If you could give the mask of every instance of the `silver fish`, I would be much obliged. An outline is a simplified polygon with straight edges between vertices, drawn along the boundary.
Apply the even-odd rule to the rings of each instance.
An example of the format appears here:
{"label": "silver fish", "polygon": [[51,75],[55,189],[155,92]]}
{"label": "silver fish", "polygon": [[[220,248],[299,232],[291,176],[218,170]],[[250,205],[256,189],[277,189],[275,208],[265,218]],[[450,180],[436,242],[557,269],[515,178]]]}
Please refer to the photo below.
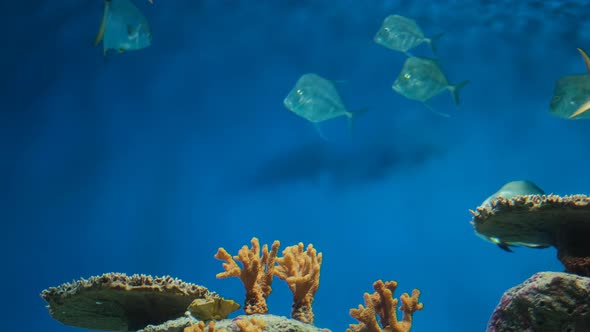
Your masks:
{"label": "silver fish", "polygon": [[590,113],[586,113],[590,108],[590,59],[583,49],[577,48],[584,60],[588,73],[565,76],[556,81],[553,96],[551,100],[549,112],[557,117],[571,119],[590,119]]}
{"label": "silver fish", "polygon": [[94,45],[98,45],[102,40],[104,55],[109,50],[115,50],[119,53],[125,51],[142,49],[151,45],[152,37],[151,30],[146,18],[130,0],[105,0],[103,17]]}
{"label": "silver fish", "polygon": [[464,81],[455,85],[450,85],[447,79],[439,65],[435,60],[416,57],[409,57],[405,62],[401,71],[397,78],[393,84],[392,89],[402,95],[410,99],[416,100],[421,102],[428,106],[426,102],[443,91],[448,90],[452,93],[455,104],[459,105],[459,98],[458,91],[470,82]]}
{"label": "silver fish", "polygon": [[423,43],[427,43],[431,48],[433,53],[436,53],[434,42],[443,35],[442,33],[430,38],[426,38],[420,28],[414,20],[398,15],[389,15],[383,22],[381,27],[374,37],[374,42],[390,49],[406,53],[407,55],[407,51],[414,48]]}
{"label": "silver fish", "polygon": [[308,73],[301,76],[294,87],[284,100],[284,104],[287,109],[313,123],[317,123],[341,116],[345,116],[351,119],[353,114],[346,109],[339,95],[337,90],[332,82],[314,73]]}

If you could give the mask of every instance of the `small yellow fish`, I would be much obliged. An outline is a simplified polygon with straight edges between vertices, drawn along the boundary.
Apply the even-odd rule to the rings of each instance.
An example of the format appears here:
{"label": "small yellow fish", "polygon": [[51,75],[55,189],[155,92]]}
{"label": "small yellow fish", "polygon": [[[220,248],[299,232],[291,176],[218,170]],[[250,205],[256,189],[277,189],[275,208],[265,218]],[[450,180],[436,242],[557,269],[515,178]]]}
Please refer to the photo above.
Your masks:
{"label": "small yellow fish", "polygon": [[[430,109],[426,102],[443,91],[448,90],[452,93],[455,104],[459,105],[459,90],[468,84],[470,81],[464,81],[455,85],[450,84],[439,65],[435,60],[431,59],[416,57],[409,57],[405,62],[401,71],[397,78],[393,84],[392,89],[407,98],[419,101],[423,103]],[[447,116],[447,114],[435,112],[440,115]]]}
{"label": "small yellow fish", "polygon": [[142,49],[151,45],[152,35],[150,27],[147,20],[135,5],[129,0],[105,0],[105,4],[102,21],[94,43],[94,45],[98,45],[102,40],[104,55],[109,50],[114,50],[120,53],[124,51]]}
{"label": "small yellow fish", "polygon": [[405,53],[410,56],[407,51],[414,48],[423,43],[427,43],[431,48],[433,53],[436,53],[436,48],[434,42],[444,35],[442,33],[430,38],[425,37],[421,29],[414,20],[398,15],[389,15],[383,22],[381,27],[374,37],[374,42],[390,49]]}
{"label": "small yellow fish", "polygon": [[188,309],[191,313],[193,317],[202,320],[218,320],[225,319],[231,313],[239,309],[240,305],[232,300],[227,300],[223,298],[205,299],[200,298],[195,300],[189,305]]}
{"label": "small yellow fish", "polygon": [[590,59],[583,49],[577,48],[582,56],[586,66],[588,73],[565,76],[556,81],[553,96],[550,105],[550,113],[558,117],[570,119],[590,119],[590,113],[586,113],[590,108]]}

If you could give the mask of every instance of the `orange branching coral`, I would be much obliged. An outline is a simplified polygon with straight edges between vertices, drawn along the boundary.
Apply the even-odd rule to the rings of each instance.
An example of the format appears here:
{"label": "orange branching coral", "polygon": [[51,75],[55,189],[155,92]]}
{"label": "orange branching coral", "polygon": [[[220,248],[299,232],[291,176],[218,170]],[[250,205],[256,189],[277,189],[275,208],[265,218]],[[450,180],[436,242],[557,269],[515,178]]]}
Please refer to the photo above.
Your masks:
{"label": "orange branching coral", "polygon": [[200,321],[196,324],[194,324],[188,327],[184,328],[183,332],[227,332],[224,330],[216,330],[214,321],[210,321],[206,328],[204,321]]}
{"label": "orange branching coral", "polygon": [[[361,305],[356,309],[350,309],[350,315],[359,321],[359,324],[351,324],[347,332],[407,332],[411,330],[413,313],[423,309],[423,304],[418,302],[420,291],[414,288],[411,296],[405,292],[400,298],[402,303],[400,309],[403,313],[403,321],[397,321],[397,310],[398,300],[392,297],[397,287],[397,282],[393,281],[384,282],[378,279],[373,285],[376,292],[372,294],[364,293],[364,299],[366,308]],[[376,314],[380,317],[381,327],[377,321]]]}
{"label": "orange branching coral", "polygon": [[305,251],[302,242],[297,245],[287,247],[283,252],[283,257],[277,258],[278,265],[274,273],[281,279],[286,281],[293,294],[293,302],[291,316],[294,319],[307,323],[313,323],[314,315],[312,309],[312,304],[314,299],[314,295],[318,289],[319,285],[320,269],[322,261],[322,254],[317,252],[310,243]]}
{"label": "orange branching coral", "polygon": [[252,318],[248,319],[237,319],[236,324],[239,328],[241,332],[262,332],[266,326],[265,322],[263,320],[255,318]]}
{"label": "orange branching coral", "polygon": [[[217,273],[216,278],[239,277],[243,283],[246,290],[246,296],[244,308],[246,314],[264,314],[268,313],[268,308],[266,303],[266,299],[272,290],[271,285],[274,274],[275,261],[278,251],[280,245],[280,241],[274,241],[270,252],[266,243],[262,249],[262,256],[260,256],[260,245],[258,239],[255,237],[251,239],[252,249],[245,245],[240,249],[237,256],[231,256],[224,248],[219,248],[214,258],[225,261],[223,265],[225,272]],[[243,267],[238,266],[237,261],[241,262]]]}

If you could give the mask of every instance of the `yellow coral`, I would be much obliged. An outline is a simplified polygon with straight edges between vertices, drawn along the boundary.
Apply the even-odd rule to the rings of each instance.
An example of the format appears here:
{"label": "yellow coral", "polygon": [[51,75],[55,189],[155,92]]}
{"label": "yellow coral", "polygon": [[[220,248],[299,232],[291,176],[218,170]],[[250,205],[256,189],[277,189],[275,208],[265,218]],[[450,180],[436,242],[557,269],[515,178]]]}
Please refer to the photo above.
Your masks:
{"label": "yellow coral", "polygon": [[[236,321],[236,325],[238,326],[240,332],[262,332],[266,325],[264,321],[256,318],[246,319],[241,318]],[[204,321],[199,321],[199,322],[188,327],[184,328],[183,332],[228,332],[224,329],[215,329],[215,321],[210,321],[206,327]]]}
{"label": "yellow coral", "polygon": [[266,326],[265,322],[263,320],[255,318],[252,318],[248,319],[238,319],[235,324],[239,327],[241,332],[262,332]]}
{"label": "yellow coral", "polygon": [[[252,249],[245,245],[240,249],[237,256],[232,256],[223,248],[219,248],[214,258],[225,261],[223,267],[225,271],[217,274],[216,278],[239,277],[243,283],[246,290],[246,296],[244,310],[246,314],[264,314],[268,313],[268,308],[266,303],[266,299],[272,290],[271,286],[274,273],[275,261],[278,251],[280,245],[280,241],[274,241],[270,252],[266,243],[262,249],[262,258],[260,255],[260,245],[258,239],[255,237],[251,239]],[[238,261],[242,263],[242,268],[235,262]]]}
{"label": "yellow coral", "polygon": [[197,322],[199,323],[184,328],[183,332],[226,332],[226,331],[222,329],[220,330],[216,330],[215,327],[215,322],[211,320],[205,329],[205,323],[202,321]]}
{"label": "yellow coral", "polygon": [[303,243],[298,243],[300,244],[288,247],[283,252],[283,257],[277,258],[278,265],[274,273],[281,279],[286,281],[293,294],[293,300],[291,318],[307,323],[313,323],[314,317],[312,309],[312,304],[314,300],[314,295],[318,289],[319,285],[320,269],[322,261],[322,254],[317,252],[310,243],[305,251]]}
{"label": "yellow coral", "polygon": [[[383,282],[381,279],[372,284],[376,292],[372,294],[364,293],[364,299],[366,308],[361,305],[356,309],[350,309],[350,315],[359,321],[359,324],[351,324],[347,332],[406,332],[410,331],[412,324],[413,313],[423,309],[423,304],[418,302],[420,291],[414,288],[411,298],[406,292],[400,297],[402,304],[400,308],[403,313],[403,321],[397,321],[397,310],[398,300],[392,297],[397,287],[397,282],[393,281]],[[381,328],[375,316],[379,315],[382,328]]]}

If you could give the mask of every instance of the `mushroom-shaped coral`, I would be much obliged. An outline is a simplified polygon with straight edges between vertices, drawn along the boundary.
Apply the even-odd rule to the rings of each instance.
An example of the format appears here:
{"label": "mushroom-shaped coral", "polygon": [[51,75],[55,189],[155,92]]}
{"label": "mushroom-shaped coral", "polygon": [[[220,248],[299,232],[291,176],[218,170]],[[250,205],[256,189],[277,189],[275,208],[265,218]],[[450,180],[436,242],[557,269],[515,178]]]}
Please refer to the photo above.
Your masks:
{"label": "mushroom-shaped coral", "polygon": [[507,251],[509,246],[523,246],[541,248],[552,246],[556,247],[559,259],[564,264],[566,272],[590,276],[590,223],[590,197],[583,195],[560,196],[556,195],[536,195],[518,195],[508,198],[501,196],[496,197],[474,211],[470,210],[473,216],[471,223],[478,235],[495,243]]}
{"label": "mushroom-shaped coral", "polygon": [[[259,240],[255,237],[251,239],[252,249],[245,245],[240,249],[237,256],[232,256],[223,248],[219,248],[214,258],[225,261],[223,265],[225,272],[217,273],[216,278],[239,277],[243,283],[246,290],[246,296],[244,310],[247,314],[264,314],[268,312],[268,308],[266,303],[266,299],[272,291],[271,285],[274,274],[275,262],[278,251],[280,245],[280,241],[274,241],[269,252],[268,245],[265,244],[262,249],[262,256],[260,256],[260,247]],[[237,261],[241,262],[243,267],[238,266]]]}
{"label": "mushroom-shaped coral", "polygon": [[42,292],[41,296],[48,304],[48,308],[52,317],[64,324],[94,330],[134,331],[142,328],[150,324],[158,324],[182,316],[189,304],[196,298],[214,298],[218,296],[214,293],[210,293],[205,287],[187,283],[171,277],[154,277],[143,275],[135,275],[129,276],[119,273],[110,273],[64,284],[57,287],[52,287]]}
{"label": "mushroom-shaped coral", "polygon": [[[397,311],[398,299],[392,297],[397,287],[397,282],[393,281],[384,282],[378,279],[373,285],[376,292],[372,294],[364,293],[364,300],[366,307],[359,305],[358,309],[350,309],[350,315],[359,321],[359,324],[351,324],[347,332],[407,332],[411,330],[414,311],[423,310],[423,304],[419,302],[420,290],[414,289],[410,297],[408,293],[404,293],[400,298],[402,303],[400,309],[403,313],[403,317],[402,321],[398,321],[397,316]],[[377,314],[379,316],[381,325],[376,318]]]}
{"label": "mushroom-shaped coral", "polygon": [[286,281],[293,295],[293,300],[291,318],[307,323],[313,323],[314,315],[312,309],[312,304],[314,300],[314,295],[318,289],[319,285],[320,269],[322,261],[322,254],[317,252],[310,243],[305,251],[303,243],[298,243],[300,244],[288,247],[283,252],[283,257],[277,258],[278,265],[274,273],[281,279]]}

